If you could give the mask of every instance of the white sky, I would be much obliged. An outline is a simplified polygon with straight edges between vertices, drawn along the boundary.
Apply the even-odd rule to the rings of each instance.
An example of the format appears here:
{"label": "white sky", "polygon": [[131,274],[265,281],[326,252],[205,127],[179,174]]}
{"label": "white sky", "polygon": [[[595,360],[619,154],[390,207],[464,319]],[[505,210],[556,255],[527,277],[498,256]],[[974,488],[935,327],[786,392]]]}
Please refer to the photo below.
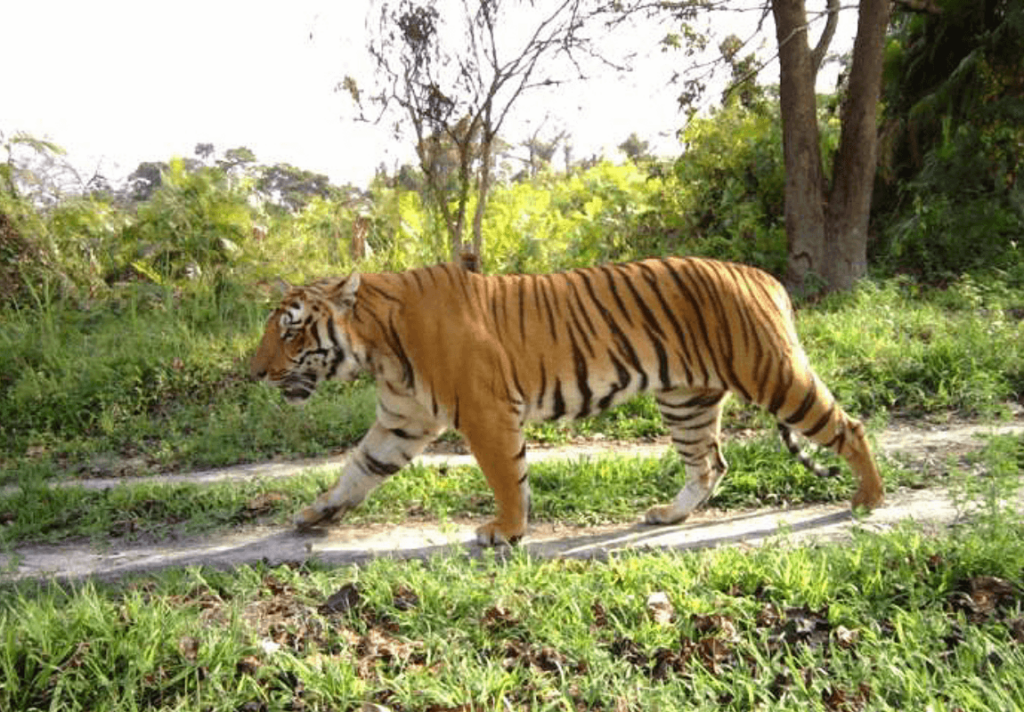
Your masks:
{"label": "white sky", "polygon": [[[197,142],[212,142],[219,153],[239,145],[252,149],[261,163],[285,162],[330,176],[333,182],[365,185],[382,161],[390,168],[411,158],[411,144],[396,142],[388,131],[353,122],[349,96],[333,89],[347,73],[370,81],[365,32],[366,0],[296,0],[285,2],[265,0],[177,0],[168,3],[139,0],[0,0],[0,67],[0,129],[8,139],[17,130],[63,145],[72,163],[89,174],[96,168],[116,182],[142,161],[192,155]],[[649,51],[626,77],[607,76],[517,104],[503,134],[512,143],[525,139],[550,110],[543,138],[564,127],[571,135],[576,159],[596,153],[618,159],[615,147],[633,131],[668,156],[678,151],[674,134],[684,121],[675,104],[679,88],[667,84],[673,67],[684,68],[683,53],[662,54],[654,44],[669,28],[621,31],[615,41]],[[832,50],[849,47],[855,28],[855,13],[846,11]],[[758,18],[748,13],[722,22],[750,24]],[[823,72],[818,89],[831,88],[835,75]],[[777,82],[777,68],[769,67],[761,81]],[[772,44],[775,34],[769,22],[766,39]],[[726,33],[743,31],[728,24]]]}

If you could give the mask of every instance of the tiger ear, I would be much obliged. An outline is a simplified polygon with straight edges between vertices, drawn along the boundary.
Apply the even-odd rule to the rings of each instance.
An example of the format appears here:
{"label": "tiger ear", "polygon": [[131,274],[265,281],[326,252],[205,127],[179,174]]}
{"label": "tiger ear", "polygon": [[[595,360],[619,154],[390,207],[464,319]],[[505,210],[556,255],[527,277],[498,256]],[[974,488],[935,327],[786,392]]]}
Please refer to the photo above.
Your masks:
{"label": "tiger ear", "polygon": [[331,294],[331,301],[345,312],[351,310],[356,301],[356,293],[360,284],[360,274],[354,270],[349,276],[340,281]]}

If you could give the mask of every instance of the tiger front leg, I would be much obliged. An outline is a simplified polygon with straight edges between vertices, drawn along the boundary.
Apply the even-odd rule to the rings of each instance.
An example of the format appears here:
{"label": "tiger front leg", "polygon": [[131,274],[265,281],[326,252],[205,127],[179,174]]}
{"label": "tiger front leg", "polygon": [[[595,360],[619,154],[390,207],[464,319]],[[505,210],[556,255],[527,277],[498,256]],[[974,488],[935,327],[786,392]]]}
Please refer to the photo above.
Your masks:
{"label": "tiger front leg", "polygon": [[526,534],[530,504],[530,492],[526,459],[525,441],[520,426],[514,422],[491,427],[475,427],[463,431],[474,456],[495,496],[496,506],[496,518],[476,529],[477,542],[484,546],[514,545]]}
{"label": "tiger front leg", "polygon": [[378,421],[371,428],[345,463],[341,474],[335,484],[316,499],[313,504],[299,511],[293,518],[294,525],[300,529],[306,529],[337,518],[363,502],[370,492],[407,464],[435,438],[440,429],[407,423],[385,425]]}

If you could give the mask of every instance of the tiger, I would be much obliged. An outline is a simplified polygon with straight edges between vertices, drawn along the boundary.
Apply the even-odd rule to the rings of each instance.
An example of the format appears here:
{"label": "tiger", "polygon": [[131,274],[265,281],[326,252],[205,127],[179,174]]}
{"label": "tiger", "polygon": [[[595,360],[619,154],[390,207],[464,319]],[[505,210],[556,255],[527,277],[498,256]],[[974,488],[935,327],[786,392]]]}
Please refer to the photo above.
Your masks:
{"label": "tiger", "polygon": [[662,257],[547,274],[481,275],[449,262],[400,272],[353,273],[289,289],[269,318],[250,365],[252,376],[278,387],[288,402],[304,402],[321,382],[370,374],[376,382],[376,420],[343,465],[336,483],[293,517],[300,530],[326,523],[356,506],[449,427],[461,433],[495,497],[495,517],[476,529],[476,539],[482,546],[515,545],[527,532],[530,493],[524,425],[532,421],[580,418],[604,411],[644,392],[652,393],[685,471],[684,485],[671,502],[651,507],[645,515],[646,524],[678,524],[709,499],[728,468],[720,442],[723,405],[730,394],[768,410],[776,419],[785,444],[809,467],[814,467],[794,443],[794,431],[842,456],[859,482],[851,506],[872,509],[883,503],[884,489],[863,424],[845,413],[813,370],[796,334],[792,304],[784,287],[765,271],[746,265],[696,257]]}

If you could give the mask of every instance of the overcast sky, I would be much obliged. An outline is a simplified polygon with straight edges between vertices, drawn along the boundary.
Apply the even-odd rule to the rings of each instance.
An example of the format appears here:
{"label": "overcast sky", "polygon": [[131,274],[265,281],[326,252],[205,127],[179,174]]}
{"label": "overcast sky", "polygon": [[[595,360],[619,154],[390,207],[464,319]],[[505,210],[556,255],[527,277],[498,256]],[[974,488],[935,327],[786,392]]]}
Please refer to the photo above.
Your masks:
{"label": "overcast sky", "polygon": [[[389,167],[411,158],[411,144],[395,142],[389,132],[352,121],[351,101],[333,88],[346,74],[369,77],[365,26],[366,0],[294,0],[288,3],[259,0],[179,0],[159,3],[127,0],[0,0],[3,34],[0,44],[0,130],[8,137],[18,130],[62,145],[81,171],[99,171],[118,181],[141,161],[191,155],[197,142],[213,143],[218,151],[247,145],[262,163],[284,162],[329,175],[333,182],[365,185],[381,162]],[[677,152],[674,134],[684,121],[676,106],[677,87],[667,85],[673,67],[682,68],[683,55],[657,52],[654,40],[667,29],[635,29],[617,36],[622,42],[651,50],[625,78],[609,73],[599,79],[518,104],[503,135],[508,141],[521,142],[550,111],[546,127],[571,133],[576,158],[602,153],[617,160],[615,147],[634,131],[669,156]],[[848,47],[855,29],[855,13],[847,11],[834,45]],[[777,82],[777,67],[768,67],[762,81]],[[757,22],[751,12],[728,22]],[[831,87],[828,74],[818,84]]]}

